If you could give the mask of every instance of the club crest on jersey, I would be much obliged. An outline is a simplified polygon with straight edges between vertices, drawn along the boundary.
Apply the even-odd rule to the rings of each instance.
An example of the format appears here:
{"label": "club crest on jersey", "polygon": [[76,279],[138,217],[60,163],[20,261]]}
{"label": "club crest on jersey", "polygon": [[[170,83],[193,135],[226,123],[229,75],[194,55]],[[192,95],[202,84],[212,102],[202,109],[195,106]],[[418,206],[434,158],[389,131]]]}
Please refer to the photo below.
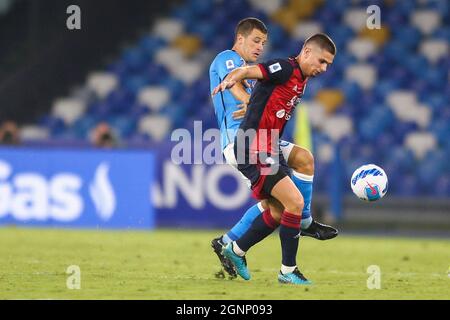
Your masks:
{"label": "club crest on jersey", "polygon": [[280,71],[282,69],[280,63],[277,63],[270,65],[269,68],[270,73],[274,73]]}
{"label": "club crest on jersey", "polygon": [[226,64],[227,69],[231,69],[235,67],[233,60],[228,60],[227,59]]}
{"label": "club crest on jersey", "polygon": [[276,112],[276,114],[277,118],[281,118],[280,119],[284,117],[286,113],[285,109],[282,109]]}

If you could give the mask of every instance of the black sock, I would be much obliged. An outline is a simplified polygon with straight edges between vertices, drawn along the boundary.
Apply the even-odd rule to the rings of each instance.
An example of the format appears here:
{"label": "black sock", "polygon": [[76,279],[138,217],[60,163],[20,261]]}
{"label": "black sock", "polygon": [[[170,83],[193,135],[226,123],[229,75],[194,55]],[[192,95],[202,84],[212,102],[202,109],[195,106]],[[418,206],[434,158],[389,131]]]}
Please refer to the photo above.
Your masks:
{"label": "black sock", "polygon": [[282,215],[279,236],[280,236],[282,252],[282,264],[285,266],[296,266],[296,257],[298,248],[300,227],[301,216],[297,215],[284,211]]}
{"label": "black sock", "polygon": [[266,210],[253,221],[250,227],[236,242],[236,243],[241,250],[245,252],[251,247],[262,240],[273,232],[278,226],[278,224],[272,217],[269,210]]}

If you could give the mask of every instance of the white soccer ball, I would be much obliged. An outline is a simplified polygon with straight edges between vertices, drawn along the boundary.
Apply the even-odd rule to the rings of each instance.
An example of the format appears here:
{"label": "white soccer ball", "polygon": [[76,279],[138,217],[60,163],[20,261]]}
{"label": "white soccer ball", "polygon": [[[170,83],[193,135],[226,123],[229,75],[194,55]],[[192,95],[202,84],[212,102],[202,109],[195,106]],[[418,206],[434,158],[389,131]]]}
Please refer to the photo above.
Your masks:
{"label": "white soccer ball", "polygon": [[372,164],[368,164],[362,166],[355,170],[351,178],[351,186],[352,190],[356,196],[362,200],[367,201],[375,201],[382,198],[386,194],[388,187],[388,179],[386,174],[383,169],[376,165]]}

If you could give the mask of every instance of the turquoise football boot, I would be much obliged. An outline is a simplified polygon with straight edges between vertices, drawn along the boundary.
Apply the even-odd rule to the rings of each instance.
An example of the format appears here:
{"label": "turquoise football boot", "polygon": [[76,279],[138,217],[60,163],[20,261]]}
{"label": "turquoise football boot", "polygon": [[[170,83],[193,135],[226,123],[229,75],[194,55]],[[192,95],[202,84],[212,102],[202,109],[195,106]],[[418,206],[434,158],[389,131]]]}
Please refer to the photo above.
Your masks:
{"label": "turquoise football boot", "polygon": [[303,274],[299,271],[297,267],[296,267],[294,271],[290,273],[285,274],[279,273],[278,278],[279,283],[286,284],[307,285],[312,284],[312,282],[306,279]]}
{"label": "turquoise football boot", "polygon": [[251,276],[249,271],[247,267],[247,263],[245,257],[246,256],[242,257],[233,252],[232,245],[232,243],[228,243],[223,249],[222,254],[226,257],[231,261],[235,268],[237,273],[245,280],[250,280]]}

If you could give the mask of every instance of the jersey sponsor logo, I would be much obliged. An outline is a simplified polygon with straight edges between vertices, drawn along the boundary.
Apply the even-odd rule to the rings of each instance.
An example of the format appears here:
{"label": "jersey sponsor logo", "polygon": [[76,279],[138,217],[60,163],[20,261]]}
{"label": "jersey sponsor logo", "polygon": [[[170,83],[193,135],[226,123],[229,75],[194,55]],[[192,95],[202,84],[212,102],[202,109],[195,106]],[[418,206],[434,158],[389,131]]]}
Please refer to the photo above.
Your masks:
{"label": "jersey sponsor logo", "polygon": [[283,109],[282,109],[276,112],[276,114],[277,118],[281,118],[280,119],[284,117],[286,113],[287,112]]}
{"label": "jersey sponsor logo", "polygon": [[270,64],[269,69],[270,73],[274,73],[280,71],[282,68],[280,64],[281,63],[276,63],[271,65]]}
{"label": "jersey sponsor logo", "polygon": [[227,59],[226,64],[227,69],[231,69],[236,67],[235,66],[233,60],[228,60]]}

